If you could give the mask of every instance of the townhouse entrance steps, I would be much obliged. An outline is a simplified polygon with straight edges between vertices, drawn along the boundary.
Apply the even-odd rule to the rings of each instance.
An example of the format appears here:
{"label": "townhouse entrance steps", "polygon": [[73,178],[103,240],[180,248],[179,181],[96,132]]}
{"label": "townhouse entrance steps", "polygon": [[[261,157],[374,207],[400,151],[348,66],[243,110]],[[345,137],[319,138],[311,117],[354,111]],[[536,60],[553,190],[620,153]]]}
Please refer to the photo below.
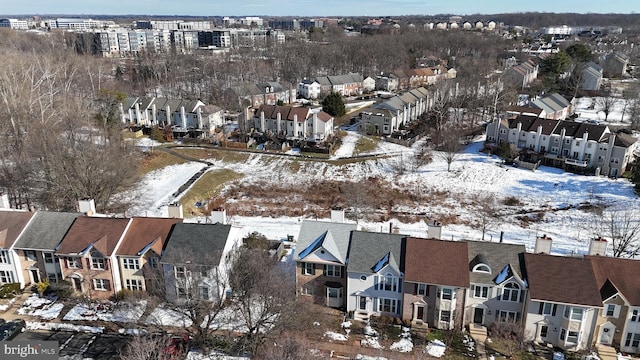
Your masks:
{"label": "townhouse entrance steps", "polygon": [[597,348],[598,356],[599,356],[601,360],[615,360],[618,358],[617,353],[617,351],[611,346],[606,345],[602,344],[599,344],[595,347]]}
{"label": "townhouse entrance steps", "polygon": [[476,345],[476,351],[478,355],[478,359],[486,359],[487,357],[485,346],[485,343],[487,339],[487,328],[479,324],[469,323],[469,332]]}

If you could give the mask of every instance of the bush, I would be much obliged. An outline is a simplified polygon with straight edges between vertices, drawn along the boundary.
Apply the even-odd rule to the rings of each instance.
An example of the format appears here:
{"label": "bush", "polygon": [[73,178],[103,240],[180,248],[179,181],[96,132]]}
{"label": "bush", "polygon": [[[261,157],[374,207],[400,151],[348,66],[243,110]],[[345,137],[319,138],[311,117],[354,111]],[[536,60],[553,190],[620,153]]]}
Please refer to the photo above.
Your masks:
{"label": "bush", "polygon": [[19,294],[21,290],[20,285],[19,283],[8,283],[10,284],[5,284],[1,286],[0,287],[0,298],[3,299],[7,299],[12,298]]}
{"label": "bush", "polygon": [[48,279],[45,279],[45,281],[41,281],[37,283],[35,287],[36,287],[37,292],[41,295],[45,293],[49,288],[50,287],[50,283]]}
{"label": "bush", "polygon": [[73,295],[74,291],[71,282],[64,280],[58,281],[60,282],[50,284],[50,285],[47,293],[55,296],[61,300],[65,300],[69,298]]}
{"label": "bush", "polygon": [[508,196],[503,200],[503,204],[507,206],[519,206],[522,204],[520,200],[517,197],[513,196]]}

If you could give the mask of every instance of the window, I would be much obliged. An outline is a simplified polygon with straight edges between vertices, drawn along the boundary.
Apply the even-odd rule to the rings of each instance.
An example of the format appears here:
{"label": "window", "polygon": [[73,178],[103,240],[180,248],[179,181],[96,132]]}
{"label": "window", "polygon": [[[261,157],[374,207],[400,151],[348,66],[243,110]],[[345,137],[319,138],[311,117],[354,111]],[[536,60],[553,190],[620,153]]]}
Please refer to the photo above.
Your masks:
{"label": "window", "polygon": [[543,303],[542,306],[542,310],[541,314],[546,315],[553,315],[554,311],[553,312],[554,304],[550,303]]}
{"label": "window", "polygon": [[186,278],[186,270],[185,268],[181,266],[177,266],[176,268],[175,266],[175,277],[178,278]]}
{"label": "window", "polygon": [[443,300],[452,300],[453,296],[453,290],[450,288],[442,288],[440,292],[440,298]]}
{"label": "window", "polygon": [[489,287],[487,286],[483,286],[475,285],[473,288],[473,297],[476,298],[483,299],[487,299],[489,296]]}
{"label": "window", "polygon": [[631,311],[631,317],[630,321],[634,322],[638,322],[640,321],[639,310],[637,309],[635,309]]}
{"label": "window", "polygon": [[617,306],[613,304],[608,304],[605,309],[605,316],[608,317],[617,317]]}
{"label": "window", "polygon": [[51,284],[52,283],[56,283],[58,282],[58,278],[56,274],[48,274],[47,277]]}
{"label": "window", "polygon": [[564,342],[574,344],[578,342],[578,334],[580,334],[576,331],[568,331],[566,339],[566,341]]}
{"label": "window", "polygon": [[148,260],[147,260],[150,267],[156,269],[154,268],[158,268],[158,258],[156,257],[149,257]]}
{"label": "window", "polygon": [[12,271],[0,271],[0,283],[6,284],[10,283],[14,283],[14,276]]}
{"label": "window", "polygon": [[572,139],[566,139],[565,142],[566,144],[570,144],[571,140]]}
{"label": "window", "polygon": [[503,288],[502,296],[502,300],[507,301],[517,302],[519,301],[520,289],[518,284],[511,282],[512,283],[507,283]]}
{"label": "window", "polygon": [[451,320],[451,311],[445,310],[441,310],[439,316],[439,321],[444,322],[450,322]]}
{"label": "window", "polygon": [[507,311],[499,310],[497,314],[497,320],[503,322],[515,322],[519,320],[519,317],[517,312],[511,311]]}
{"label": "window", "polygon": [[10,258],[8,255],[7,251],[3,250],[0,250],[0,263],[7,264],[11,264],[10,259]]}
{"label": "window", "polygon": [[554,146],[553,147],[552,145],[551,150],[550,152],[554,154],[557,154],[558,152],[558,147]]}
{"label": "window", "polygon": [[332,277],[341,277],[341,266],[335,265],[325,265],[324,274],[325,276]]}
{"label": "window", "polygon": [[94,289],[97,290],[105,291],[109,290],[109,281],[106,279],[93,279],[93,281]]}
{"label": "window", "polygon": [[122,260],[123,264],[123,268],[126,269],[132,270],[136,270],[140,269],[139,259],[129,258],[123,258]]}
{"label": "window", "polygon": [[68,268],[72,269],[76,269],[80,268],[80,263],[79,258],[67,258],[67,264]]}
{"label": "window", "polygon": [[487,273],[491,274],[491,269],[488,265],[484,264],[478,264],[471,270],[474,272]]}
{"label": "window", "polygon": [[209,298],[209,287],[207,286],[201,285],[203,286],[199,286],[199,290],[200,298],[204,300],[208,300]]}
{"label": "window", "polygon": [[398,292],[400,291],[399,279],[391,274],[387,274],[383,276],[381,275],[376,278],[377,282],[375,285],[375,290],[380,290]]}
{"label": "window", "polygon": [[636,348],[640,347],[640,333],[633,333],[629,332],[626,337],[625,344],[626,347],[632,347]]}
{"label": "window", "polygon": [[380,298],[378,302],[378,311],[381,312],[392,313],[397,314],[399,311],[400,305],[399,307],[400,301],[396,299],[394,299]]}
{"label": "window", "polygon": [[368,297],[363,297],[362,295],[359,299],[359,309],[362,310],[366,310],[367,298]]}
{"label": "window", "polygon": [[565,306],[564,315],[565,318],[576,321],[581,321],[583,316],[583,309],[578,307],[575,307]]}
{"label": "window", "polygon": [[506,134],[507,130],[506,132],[506,129],[501,129],[500,132],[500,134]]}
{"label": "window", "polygon": [[580,141],[576,141],[576,146],[580,146],[581,144],[581,142]]}
{"label": "window", "polygon": [[417,295],[421,295],[422,296],[427,295],[427,285],[423,283],[419,283],[418,285],[417,283]]}
{"label": "window", "polygon": [[128,290],[137,291],[142,291],[143,289],[141,280],[133,279],[126,279],[126,287]]}
{"label": "window", "polygon": [[36,252],[33,250],[24,250],[25,260],[32,261],[37,261]]}
{"label": "window", "polygon": [[54,261],[54,257],[53,253],[43,253],[43,255],[45,263],[53,263]]}
{"label": "window", "polygon": [[340,288],[328,288],[328,297],[331,298],[341,298],[342,296],[342,289]]}
{"label": "window", "polygon": [[313,263],[302,263],[302,274],[305,275],[315,275],[315,268]]}
{"label": "window", "polygon": [[91,258],[91,268],[93,269],[97,269],[104,270],[105,268],[105,260],[102,258]]}
{"label": "window", "polygon": [[315,295],[315,289],[312,285],[308,284],[306,284],[301,287],[301,291],[300,291],[302,295]]}

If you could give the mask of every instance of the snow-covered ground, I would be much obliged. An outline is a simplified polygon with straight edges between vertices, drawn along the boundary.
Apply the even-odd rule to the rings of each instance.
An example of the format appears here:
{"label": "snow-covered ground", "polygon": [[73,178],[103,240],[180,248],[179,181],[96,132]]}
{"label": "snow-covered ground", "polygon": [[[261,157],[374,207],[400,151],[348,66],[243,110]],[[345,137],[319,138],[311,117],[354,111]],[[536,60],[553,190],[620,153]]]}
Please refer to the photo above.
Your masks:
{"label": "snow-covered ground", "polygon": [[[426,237],[428,220],[455,215],[457,224],[444,224],[442,238],[457,240],[463,239],[480,240],[482,236],[477,208],[478,199],[488,196],[496,200],[504,216],[491,227],[484,237],[488,240],[497,241],[502,233],[505,242],[525,244],[529,250],[533,250],[536,236],[545,234],[553,239],[553,254],[586,253],[588,242],[596,234],[591,230],[595,215],[575,208],[585,202],[603,204],[612,209],[639,210],[640,205],[633,192],[632,184],[623,179],[614,180],[605,177],[583,176],[564,172],[560,169],[542,166],[536,172],[502,165],[500,158],[480,153],[483,139],[479,138],[468,146],[447,172],[447,164],[436,156],[431,163],[400,175],[394,169],[394,164],[400,155],[407,159],[416,149],[381,141],[374,153],[399,154],[394,157],[375,159],[338,166],[330,162],[303,161],[295,174],[288,171],[290,159],[254,153],[244,163],[226,163],[213,159],[205,159],[215,164],[212,169],[228,168],[244,175],[242,181],[246,183],[264,181],[295,185],[329,179],[340,181],[358,181],[367,177],[379,177],[400,188],[416,191],[439,191],[448,195],[445,200],[417,204],[410,208],[396,210],[425,215],[424,220],[414,223],[403,223],[395,219],[390,220],[403,234]],[[178,200],[170,195],[203,165],[199,163],[187,163],[168,167],[148,175],[139,187],[145,191],[145,202],[130,211],[133,216],[168,216],[166,204]],[[244,227],[247,232],[257,231],[274,240],[298,234],[303,217],[254,217],[232,216],[228,220]],[[508,208],[501,205],[504,198],[515,196],[525,208],[542,215],[542,221],[530,223],[526,226],[514,216],[520,208]],[[346,157],[360,135],[349,132],[342,141],[347,150],[341,150]],[[378,231],[389,229],[389,223],[370,223],[360,221],[364,230]],[[203,221],[191,218],[185,221]]]}

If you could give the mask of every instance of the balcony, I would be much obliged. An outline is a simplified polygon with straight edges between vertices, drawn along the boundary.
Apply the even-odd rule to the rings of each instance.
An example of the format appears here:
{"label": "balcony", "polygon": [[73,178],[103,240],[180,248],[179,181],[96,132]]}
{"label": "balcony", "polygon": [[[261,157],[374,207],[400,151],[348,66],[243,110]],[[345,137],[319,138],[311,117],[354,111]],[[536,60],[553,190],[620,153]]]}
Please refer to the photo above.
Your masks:
{"label": "balcony", "polygon": [[566,164],[581,167],[587,167],[588,165],[588,161],[581,160],[575,159],[566,158],[565,161]]}

